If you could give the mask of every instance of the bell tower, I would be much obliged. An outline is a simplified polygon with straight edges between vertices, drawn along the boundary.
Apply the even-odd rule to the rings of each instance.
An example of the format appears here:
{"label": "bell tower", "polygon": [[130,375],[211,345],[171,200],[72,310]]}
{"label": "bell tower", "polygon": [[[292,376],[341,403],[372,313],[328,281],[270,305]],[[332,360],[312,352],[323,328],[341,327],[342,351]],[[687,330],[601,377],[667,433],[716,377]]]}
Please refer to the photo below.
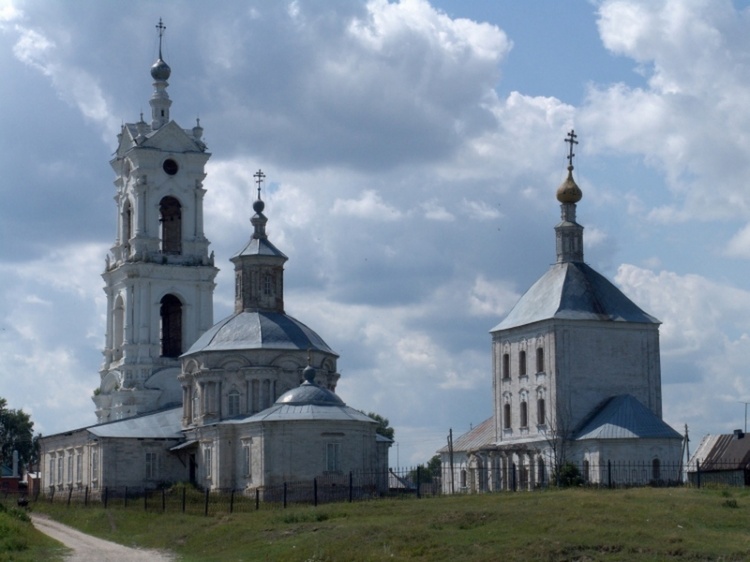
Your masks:
{"label": "bell tower", "polygon": [[104,360],[100,370],[101,382],[93,397],[99,422],[112,421],[181,403],[181,386],[177,379],[180,369],[179,358],[213,322],[213,301],[214,279],[218,272],[203,229],[203,209],[205,166],[210,156],[202,137],[203,130],[198,120],[193,129],[181,129],[169,116],[171,102],[167,90],[171,70],[162,57],[162,43],[165,27],[160,20],[156,27],[159,35],[159,57],[151,68],[154,90],[150,100],[152,114],[150,123],[145,122],[142,113],[139,122],[122,125],[114,158],[110,162],[115,174],[117,221],[115,242],[106,260],[103,276],[107,303]]}

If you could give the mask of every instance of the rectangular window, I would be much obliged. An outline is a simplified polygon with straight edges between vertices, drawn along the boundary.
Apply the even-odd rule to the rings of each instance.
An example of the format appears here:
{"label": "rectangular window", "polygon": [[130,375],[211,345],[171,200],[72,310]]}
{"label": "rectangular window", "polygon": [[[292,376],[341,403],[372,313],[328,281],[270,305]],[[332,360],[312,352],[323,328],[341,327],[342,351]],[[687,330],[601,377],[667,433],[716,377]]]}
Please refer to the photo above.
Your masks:
{"label": "rectangular window", "polygon": [[63,476],[63,463],[64,459],[62,454],[60,454],[57,459],[57,483],[61,485],[64,481]]}
{"label": "rectangular window", "polygon": [[55,481],[55,460],[54,456],[50,456],[49,465],[49,485],[54,485]]}
{"label": "rectangular window", "polygon": [[520,427],[524,428],[528,427],[528,407],[526,401],[522,401],[520,404]]}
{"label": "rectangular window", "polygon": [[73,479],[73,453],[69,451],[67,459],[67,469],[68,483],[72,485]]}
{"label": "rectangular window", "polygon": [[537,424],[542,425],[546,423],[545,401],[542,397],[537,400]]}
{"label": "rectangular window", "polygon": [[244,475],[248,480],[252,481],[252,466],[251,445],[246,443],[243,447],[243,463]]}
{"label": "rectangular window", "polygon": [[266,274],[264,277],[264,294],[267,295],[271,295],[272,293],[272,282],[273,278],[270,274]]}
{"label": "rectangular window", "polygon": [[96,483],[98,480],[98,472],[99,468],[98,455],[98,450],[94,449],[91,454],[91,478],[94,483],[94,487],[97,487]]}
{"label": "rectangular window", "polygon": [[327,459],[326,463],[327,471],[332,472],[341,472],[341,443],[327,443]]}
{"label": "rectangular window", "polygon": [[540,347],[536,349],[536,371],[539,373],[544,372],[544,348]]}
{"label": "rectangular window", "polygon": [[158,479],[158,457],[156,452],[146,452],[145,467],[146,479]]}
{"label": "rectangular window", "polygon": [[228,402],[228,417],[235,417],[239,415],[240,411],[240,395],[238,391],[234,390],[229,393],[227,398]]}
{"label": "rectangular window", "polygon": [[502,378],[507,380],[510,376],[510,357],[508,353],[504,353],[502,359]]}
{"label": "rectangular window", "polygon": [[82,480],[82,458],[83,456],[81,451],[79,451],[76,455],[76,482],[81,484]]}
{"label": "rectangular window", "polygon": [[204,447],[204,469],[206,478],[211,478],[212,472],[212,450],[210,446]]}
{"label": "rectangular window", "polygon": [[519,376],[527,376],[527,364],[526,351],[520,351],[519,356]]}

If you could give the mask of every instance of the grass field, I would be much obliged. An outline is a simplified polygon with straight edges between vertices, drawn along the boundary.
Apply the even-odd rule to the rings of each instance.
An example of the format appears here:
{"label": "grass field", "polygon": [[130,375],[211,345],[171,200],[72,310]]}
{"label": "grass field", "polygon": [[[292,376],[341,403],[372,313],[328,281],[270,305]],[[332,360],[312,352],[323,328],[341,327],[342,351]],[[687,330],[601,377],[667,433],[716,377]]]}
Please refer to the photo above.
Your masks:
{"label": "grass field", "polygon": [[8,562],[12,561],[27,562],[62,560],[62,556],[67,552],[60,544],[34,529],[28,517],[24,511],[13,508],[8,509],[0,503],[0,562]]}
{"label": "grass field", "polygon": [[122,544],[171,550],[185,561],[241,560],[326,561],[379,560],[468,561],[502,560],[507,561],[652,561],[691,560],[735,561],[750,560],[750,492],[740,489],[643,488],[626,490],[570,489],[528,493],[509,493],[329,504],[317,507],[297,506],[281,509],[210,517],[143,512],[136,507],[111,509],[70,507],[59,504],[37,504],[35,508],[84,531]]}

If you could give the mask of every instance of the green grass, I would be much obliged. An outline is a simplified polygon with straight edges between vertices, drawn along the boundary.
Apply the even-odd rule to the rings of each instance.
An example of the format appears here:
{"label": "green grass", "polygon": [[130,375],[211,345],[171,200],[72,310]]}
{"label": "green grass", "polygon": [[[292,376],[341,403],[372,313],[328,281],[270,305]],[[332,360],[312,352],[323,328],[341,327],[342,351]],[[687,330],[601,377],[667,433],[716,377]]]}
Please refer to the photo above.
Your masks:
{"label": "green grass", "polygon": [[20,562],[46,560],[61,560],[68,550],[59,543],[36,530],[32,525],[28,515],[22,510],[15,508],[7,508],[0,502],[0,562],[18,561]]}
{"label": "green grass", "polygon": [[704,560],[737,561],[750,559],[750,492],[739,489],[643,489],[613,491],[581,489],[527,493],[511,493],[329,504],[317,507],[301,506],[277,510],[212,516],[148,513],[135,507],[110,509],[73,507],[41,503],[34,507],[87,532],[124,544],[171,550],[185,561],[223,560],[344,561],[358,560],[471,561],[643,561]]}

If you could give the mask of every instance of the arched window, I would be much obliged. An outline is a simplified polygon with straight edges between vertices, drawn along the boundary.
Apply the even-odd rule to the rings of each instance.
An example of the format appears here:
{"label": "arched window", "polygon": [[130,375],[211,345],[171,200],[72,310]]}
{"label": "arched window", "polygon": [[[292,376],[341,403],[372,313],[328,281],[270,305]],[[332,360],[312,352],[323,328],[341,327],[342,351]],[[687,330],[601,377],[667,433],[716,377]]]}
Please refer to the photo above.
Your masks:
{"label": "arched window", "polygon": [[502,378],[507,380],[510,376],[510,357],[508,353],[504,353],[502,360]]}
{"label": "arched window", "polygon": [[228,402],[227,407],[228,405],[227,411],[228,417],[237,417],[240,413],[240,393],[236,389],[232,389],[229,393],[227,397]]}
{"label": "arched window", "polygon": [[122,356],[122,349],[124,341],[124,305],[122,297],[118,295],[115,301],[113,313],[113,340],[112,344],[113,350],[113,360],[119,360]]}
{"label": "arched window", "polygon": [[520,427],[524,428],[528,427],[528,406],[526,401],[522,401],[520,404]]}
{"label": "arched window", "polygon": [[545,401],[542,397],[537,400],[537,424],[542,425],[546,423]]}
{"label": "arched window", "polygon": [[541,346],[536,349],[536,372],[539,373],[544,372],[545,368],[544,365],[544,350]]}
{"label": "arched window", "polygon": [[523,350],[519,352],[519,376],[527,376],[527,362],[526,351]]}
{"label": "arched window", "polygon": [[503,425],[504,429],[511,429],[511,404],[505,403],[503,411]]}
{"label": "arched window", "polygon": [[133,214],[131,205],[129,199],[125,204],[122,217],[123,223],[123,231],[122,242],[126,243],[132,238],[133,234]]}
{"label": "arched window", "polygon": [[166,254],[181,254],[181,239],[182,235],[181,228],[181,206],[178,200],[170,195],[162,199],[160,203],[160,214],[161,230],[162,252]]}
{"label": "arched window", "polygon": [[467,471],[463,468],[460,473],[460,487],[462,488],[466,488],[467,486]]}
{"label": "arched window", "polygon": [[657,481],[661,480],[660,467],[660,461],[658,458],[654,458],[652,462],[652,480]]}
{"label": "arched window", "polygon": [[160,315],[161,323],[161,355],[164,357],[178,357],[182,352],[182,303],[175,295],[168,294],[161,299]]}
{"label": "arched window", "polygon": [[583,463],[583,475],[582,475],[585,482],[588,483],[590,479],[590,464],[588,460],[584,460]]}

